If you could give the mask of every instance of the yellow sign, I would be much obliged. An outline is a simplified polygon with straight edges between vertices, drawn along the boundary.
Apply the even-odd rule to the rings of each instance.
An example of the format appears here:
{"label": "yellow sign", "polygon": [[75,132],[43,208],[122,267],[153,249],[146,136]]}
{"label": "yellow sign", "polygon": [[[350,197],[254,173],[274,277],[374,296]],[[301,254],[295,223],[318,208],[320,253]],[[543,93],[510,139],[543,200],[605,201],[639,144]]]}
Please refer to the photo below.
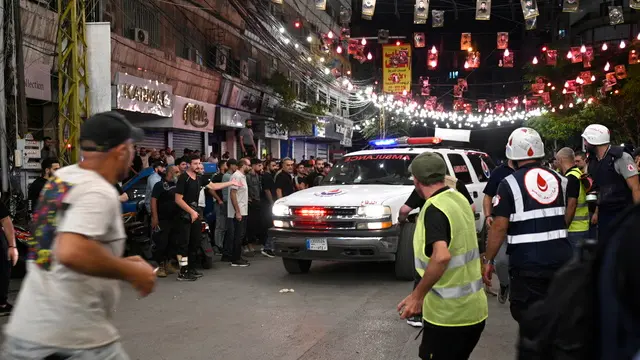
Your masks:
{"label": "yellow sign", "polygon": [[388,93],[401,93],[404,91],[410,92],[411,88],[412,75],[411,70],[411,44],[395,45],[396,44],[383,45],[383,92]]}

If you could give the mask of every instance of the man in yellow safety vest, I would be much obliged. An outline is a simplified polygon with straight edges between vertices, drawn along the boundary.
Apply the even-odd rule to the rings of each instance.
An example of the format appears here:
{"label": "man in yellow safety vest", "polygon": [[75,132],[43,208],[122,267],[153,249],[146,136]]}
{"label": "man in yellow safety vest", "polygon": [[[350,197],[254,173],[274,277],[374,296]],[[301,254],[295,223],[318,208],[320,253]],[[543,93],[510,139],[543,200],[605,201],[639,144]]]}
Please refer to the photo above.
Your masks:
{"label": "man in yellow safety vest", "polygon": [[483,287],[480,266],[480,258],[473,211],[464,196],[445,185],[446,166],[443,159],[438,155],[430,152],[425,152],[414,159],[409,168],[413,176],[416,190],[426,201],[418,217],[413,240],[416,272],[421,276],[421,280],[413,292],[398,305],[398,311],[403,319],[422,313],[424,322],[422,342],[419,351],[420,359],[445,360],[460,360],[467,359],[475,347],[484,329],[488,311],[487,299]]}
{"label": "man in yellow safety vest", "polygon": [[567,179],[567,200],[566,205],[565,220],[568,230],[568,238],[575,250],[582,239],[588,237],[589,227],[589,209],[586,200],[586,192],[581,180],[583,173],[575,164],[575,156],[574,151],[570,148],[566,147],[561,149],[557,152],[555,157],[560,166],[561,172]]}

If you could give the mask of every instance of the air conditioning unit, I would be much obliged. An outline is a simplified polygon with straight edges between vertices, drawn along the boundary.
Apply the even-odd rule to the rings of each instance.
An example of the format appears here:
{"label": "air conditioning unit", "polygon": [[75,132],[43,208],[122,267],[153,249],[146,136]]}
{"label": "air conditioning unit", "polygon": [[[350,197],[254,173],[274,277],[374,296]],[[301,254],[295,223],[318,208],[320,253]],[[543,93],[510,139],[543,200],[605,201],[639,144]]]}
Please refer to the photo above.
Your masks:
{"label": "air conditioning unit", "polygon": [[203,57],[201,53],[198,49],[192,48],[188,48],[188,59],[194,62],[199,65],[204,66],[204,61]]}
{"label": "air conditioning unit", "polygon": [[142,43],[146,45],[149,45],[149,32],[146,30],[139,28],[135,28],[134,31],[134,40],[137,42]]}

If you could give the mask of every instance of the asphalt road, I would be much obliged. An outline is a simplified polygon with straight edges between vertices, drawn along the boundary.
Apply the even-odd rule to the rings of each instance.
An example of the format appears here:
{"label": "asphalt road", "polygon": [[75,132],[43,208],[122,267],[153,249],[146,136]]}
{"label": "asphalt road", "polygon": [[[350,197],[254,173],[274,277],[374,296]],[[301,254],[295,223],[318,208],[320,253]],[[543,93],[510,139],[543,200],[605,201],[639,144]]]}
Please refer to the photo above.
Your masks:
{"label": "asphalt road", "polygon": [[[417,359],[418,340],[413,340],[419,332],[399,319],[395,306],[411,291],[411,283],[395,281],[389,264],[376,264],[314,263],[310,274],[293,276],[287,274],[279,259],[267,259],[257,255],[249,268],[231,268],[227,264],[217,263],[213,269],[204,271],[205,276],[194,283],[177,282],[174,276],[159,280],[156,292],[147,298],[139,299],[127,284],[123,284],[123,294],[115,319],[125,347],[132,359],[231,360],[266,359],[291,360],[330,360]],[[489,297],[489,318],[481,339],[471,358],[475,360],[499,360],[514,359],[517,326],[510,316],[508,306],[498,304],[495,297]],[[279,293],[283,288],[294,289],[295,293]],[[6,323],[6,319],[0,319],[0,325]]]}

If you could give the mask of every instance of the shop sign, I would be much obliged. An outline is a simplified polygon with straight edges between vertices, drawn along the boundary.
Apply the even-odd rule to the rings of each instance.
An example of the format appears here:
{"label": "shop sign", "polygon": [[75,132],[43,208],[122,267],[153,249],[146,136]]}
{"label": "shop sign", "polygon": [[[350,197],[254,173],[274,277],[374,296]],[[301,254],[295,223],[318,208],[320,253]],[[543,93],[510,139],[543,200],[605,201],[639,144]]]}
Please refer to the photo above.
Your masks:
{"label": "shop sign", "polygon": [[172,117],[172,97],[172,86],[156,81],[143,79],[122,73],[116,73],[116,108],[123,110],[151,114],[166,117]]}
{"label": "shop sign", "polygon": [[50,101],[52,100],[51,83],[51,66],[44,64],[31,64],[26,67],[24,72],[25,90],[26,98]]}
{"label": "shop sign", "polygon": [[178,96],[174,96],[174,104],[173,127],[179,129],[206,132],[212,132],[214,127],[214,123],[215,105],[209,104],[194,100]]}
{"label": "shop sign", "polygon": [[279,104],[279,102],[278,98],[265,94],[263,95],[261,110],[260,109],[260,113],[263,115],[267,116],[274,117],[275,115],[276,110]]}
{"label": "shop sign", "polygon": [[342,137],[340,141],[340,144],[347,147],[351,147],[352,146],[352,142],[353,126],[349,124],[347,124],[335,123],[335,125],[334,129],[336,133],[342,135]]}
{"label": "shop sign", "polygon": [[245,121],[251,119],[251,114],[233,109],[223,107],[219,107],[220,112],[219,121],[221,126],[229,127],[234,128],[245,128]]}
{"label": "shop sign", "polygon": [[265,138],[277,139],[286,140],[288,139],[288,131],[284,129],[282,125],[274,122],[265,122]]}
{"label": "shop sign", "polygon": [[230,93],[228,102],[226,105],[230,107],[256,113],[259,111],[261,103],[261,92],[256,90],[247,88],[234,84],[232,88]]}

